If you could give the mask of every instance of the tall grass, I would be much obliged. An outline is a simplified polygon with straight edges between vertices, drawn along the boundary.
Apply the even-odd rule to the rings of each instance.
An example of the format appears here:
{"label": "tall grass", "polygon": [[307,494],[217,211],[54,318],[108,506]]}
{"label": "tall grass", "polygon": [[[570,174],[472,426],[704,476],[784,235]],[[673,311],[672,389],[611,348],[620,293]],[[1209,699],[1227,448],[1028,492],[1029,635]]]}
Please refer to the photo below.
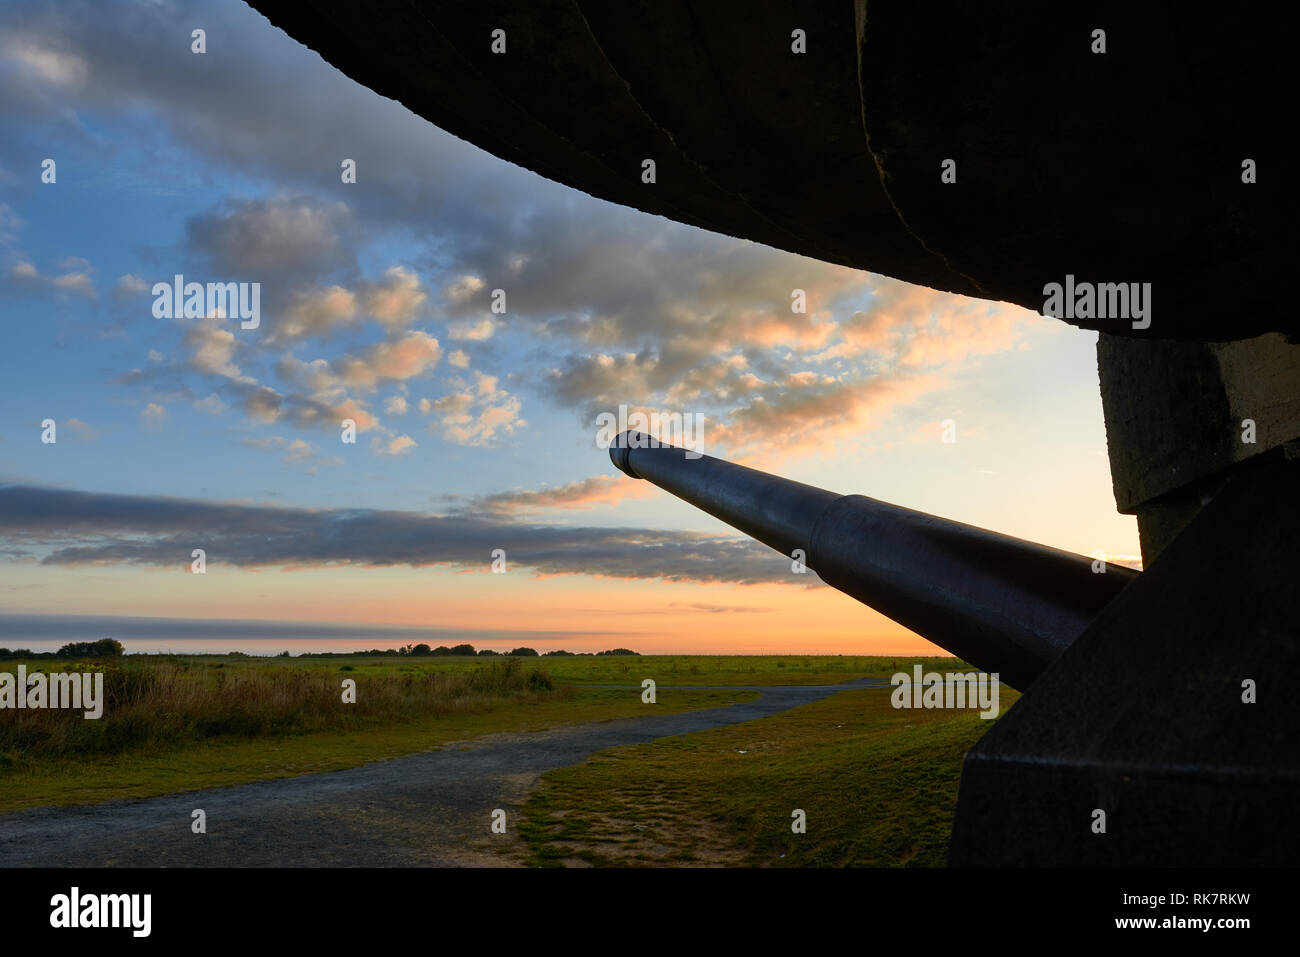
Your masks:
{"label": "tall grass", "polygon": [[[571,689],[556,689],[545,669],[524,667],[518,659],[507,658],[463,670],[356,676],[284,664],[273,667],[180,662],[42,663],[29,665],[28,671],[104,671],[104,710],[101,719],[87,721],[81,711],[66,709],[28,709],[0,711],[0,771],[44,758],[114,754],[132,750],[165,750],[207,739],[273,737],[329,730],[348,730],[430,716],[488,710],[510,701],[537,701],[572,693]],[[356,681],[356,703],[344,704],[342,681],[349,676]]]}

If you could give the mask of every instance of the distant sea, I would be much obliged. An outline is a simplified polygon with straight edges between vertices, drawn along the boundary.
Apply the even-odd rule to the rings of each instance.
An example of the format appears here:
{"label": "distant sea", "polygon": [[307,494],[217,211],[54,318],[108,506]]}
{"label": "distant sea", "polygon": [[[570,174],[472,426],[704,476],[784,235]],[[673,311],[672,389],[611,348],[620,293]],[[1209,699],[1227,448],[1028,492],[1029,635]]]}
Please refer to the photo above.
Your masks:
{"label": "distant sea", "polygon": [[358,624],[238,619],[188,619],[141,617],[18,614],[0,613],[0,647],[29,649],[33,651],[54,651],[67,642],[114,638],[123,643],[128,653],[172,652],[186,654],[242,652],[257,655],[274,655],[286,650],[296,654],[306,651],[349,651],[393,648],[421,642],[436,646],[465,643],[500,651],[527,644],[540,652],[557,648],[576,651],[588,650],[588,644],[609,647],[609,634],[401,627]]}

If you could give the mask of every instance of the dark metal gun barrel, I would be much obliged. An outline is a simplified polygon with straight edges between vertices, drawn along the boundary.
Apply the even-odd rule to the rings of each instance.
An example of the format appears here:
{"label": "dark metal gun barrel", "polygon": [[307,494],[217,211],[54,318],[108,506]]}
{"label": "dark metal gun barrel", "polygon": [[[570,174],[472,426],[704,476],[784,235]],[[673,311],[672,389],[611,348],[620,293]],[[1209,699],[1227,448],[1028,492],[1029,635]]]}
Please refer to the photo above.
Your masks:
{"label": "dark metal gun barrel", "polygon": [[803,564],[826,582],[983,670],[996,673],[1013,688],[1024,689],[1082,632],[1095,615],[1140,573],[1112,564],[1094,574],[1093,559],[856,495],[842,495],[704,455],[652,441],[643,433],[623,432],[609,449],[612,462],[627,475],[647,480],[793,559],[801,549]]}

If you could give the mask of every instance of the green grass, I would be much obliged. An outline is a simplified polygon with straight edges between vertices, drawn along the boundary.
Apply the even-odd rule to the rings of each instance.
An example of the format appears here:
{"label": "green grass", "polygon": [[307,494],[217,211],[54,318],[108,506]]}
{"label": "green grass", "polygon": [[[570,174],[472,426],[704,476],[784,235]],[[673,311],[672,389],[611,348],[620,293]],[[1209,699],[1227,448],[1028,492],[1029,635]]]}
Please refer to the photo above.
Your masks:
{"label": "green grass", "polygon": [[[952,657],[891,657],[791,655],[750,656],[644,655],[632,656],[528,656],[518,660],[544,669],[557,684],[638,684],[647,677],[661,684],[699,685],[704,684],[782,684],[787,685],[834,684],[866,676],[886,677],[920,662],[927,670],[972,670],[970,666]],[[358,674],[389,675],[414,671],[425,672],[455,671],[484,666],[503,659],[493,656],[473,658],[443,656],[404,657],[290,658],[295,667],[333,671],[349,664]],[[274,667],[284,659],[236,659],[255,667]],[[193,657],[185,660],[219,662],[230,660],[219,656]]]}
{"label": "green grass", "polygon": [[[150,797],[203,788],[236,785],[258,780],[345,769],[374,761],[440,748],[493,733],[538,731],[562,725],[645,715],[638,693],[586,689],[564,700],[500,703],[479,712],[427,717],[358,730],[320,732],[274,738],[216,740],[163,752],[142,749],[111,756],[52,760],[0,769],[0,813],[34,806],[90,804],[109,800]],[[671,690],[658,693],[656,714],[718,707],[754,698],[749,692]]]}
{"label": "green grass", "polygon": [[[647,676],[661,683],[686,684],[831,684],[866,676],[886,677],[900,670],[909,672],[919,662],[928,670],[970,670],[970,665],[948,656],[916,657],[785,655],[755,656],[723,655],[639,655],[635,656],[545,656],[510,659],[546,671],[557,684],[589,684],[638,683]],[[291,658],[211,655],[130,655],[114,660],[124,665],[183,665],[193,668],[233,668],[248,672],[273,672],[286,668],[346,677],[461,672],[503,661],[505,656],[461,657],[444,656],[400,657],[339,656]],[[49,671],[86,669],[87,660],[16,659],[0,662],[0,670],[13,670],[18,663]]]}
{"label": "green grass", "polygon": [[[120,754],[139,749],[162,751],[217,739],[270,738],[321,731],[352,731],[424,717],[483,711],[503,701],[537,702],[573,695],[572,688],[557,686],[543,667],[511,658],[454,670],[415,669],[400,673],[362,673],[343,665],[336,671],[298,666],[289,659],[269,668],[261,663],[123,658],[77,665],[76,670],[103,672],[102,717],[86,720],[81,709],[33,708],[8,711],[0,725],[0,767],[58,758]],[[344,682],[354,682],[355,696],[345,696]],[[45,671],[65,670],[56,663]],[[28,666],[29,678],[38,667]]]}
{"label": "green grass", "polygon": [[747,656],[647,655],[637,656],[549,657],[525,660],[540,661],[556,681],[578,685],[591,684],[640,683],[645,677],[666,685],[791,685],[836,684],[866,676],[887,677],[898,671],[910,672],[914,664],[921,663],[927,671],[972,670],[970,666],[951,657],[901,658],[858,656],[817,656],[811,655]]}
{"label": "green grass", "polygon": [[[112,702],[98,722],[65,711],[7,712],[0,716],[0,812],[45,805],[70,805],[144,797],[334,770],[462,743],[489,733],[538,731],[559,725],[645,715],[639,682],[651,677],[659,684],[656,714],[714,707],[753,699],[751,691],[707,691],[700,685],[828,684],[910,670],[918,661],[928,670],[969,670],[953,658],[670,656],[499,658],[402,657],[266,658],[133,655],[107,662],[38,660],[26,662],[31,671],[105,671]],[[621,865],[667,864],[942,865],[962,756],[988,726],[972,713],[893,710],[885,688],[849,692],[756,722],[604,753],[581,765],[548,773],[530,798],[518,832],[527,863]],[[339,688],[346,677],[357,680],[357,705],[342,705]],[[790,811],[807,811],[807,834],[790,833]],[[625,690],[592,688],[601,684],[629,685]]]}
{"label": "green grass", "polygon": [[[322,660],[160,656],[132,656],[107,662],[26,661],[29,671],[104,671],[106,705],[102,719],[85,721],[80,711],[52,709],[5,710],[0,719],[0,811],[43,805],[68,805],[149,796],[350,767],[497,732],[535,731],[558,725],[643,715],[640,690],[579,689],[553,680],[539,659],[386,662],[362,658]],[[656,710],[668,712],[714,707],[752,699],[752,693],[661,689]],[[342,679],[356,679],[357,703],[342,703]],[[14,671],[19,661],[5,663],[4,670]]]}
{"label": "green grass", "polygon": [[[887,688],[847,692],[773,716],[739,725],[603,752],[583,764],[546,773],[529,799],[519,832],[526,846],[526,863],[613,866],[663,865],[888,866],[943,866],[964,753],[990,726],[973,711],[893,710]],[[791,832],[793,810],[806,812],[806,834]],[[1004,711],[1018,696],[1004,687],[1001,702]]]}

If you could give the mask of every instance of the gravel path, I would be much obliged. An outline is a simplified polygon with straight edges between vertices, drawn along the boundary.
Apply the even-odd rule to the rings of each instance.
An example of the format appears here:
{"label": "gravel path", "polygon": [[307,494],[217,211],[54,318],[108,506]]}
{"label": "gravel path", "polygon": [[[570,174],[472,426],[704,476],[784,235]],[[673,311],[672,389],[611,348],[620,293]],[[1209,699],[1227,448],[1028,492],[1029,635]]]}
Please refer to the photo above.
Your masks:
{"label": "gravel path", "polygon": [[[773,715],[845,690],[888,685],[888,680],[867,678],[839,685],[730,688],[760,692],[758,700],[729,706],[677,714],[647,716],[566,726],[540,732],[496,734],[426,752],[375,762],[347,770],[271,780],[160,797],[67,808],[39,808],[0,815],[0,866],[499,866],[506,861],[498,852],[503,842],[512,842],[519,809],[542,772],[579,763],[596,751],[724,726]],[[489,828],[492,810],[505,809],[508,835],[493,835]],[[198,807],[207,813],[207,834],[191,834],[191,813]]]}

